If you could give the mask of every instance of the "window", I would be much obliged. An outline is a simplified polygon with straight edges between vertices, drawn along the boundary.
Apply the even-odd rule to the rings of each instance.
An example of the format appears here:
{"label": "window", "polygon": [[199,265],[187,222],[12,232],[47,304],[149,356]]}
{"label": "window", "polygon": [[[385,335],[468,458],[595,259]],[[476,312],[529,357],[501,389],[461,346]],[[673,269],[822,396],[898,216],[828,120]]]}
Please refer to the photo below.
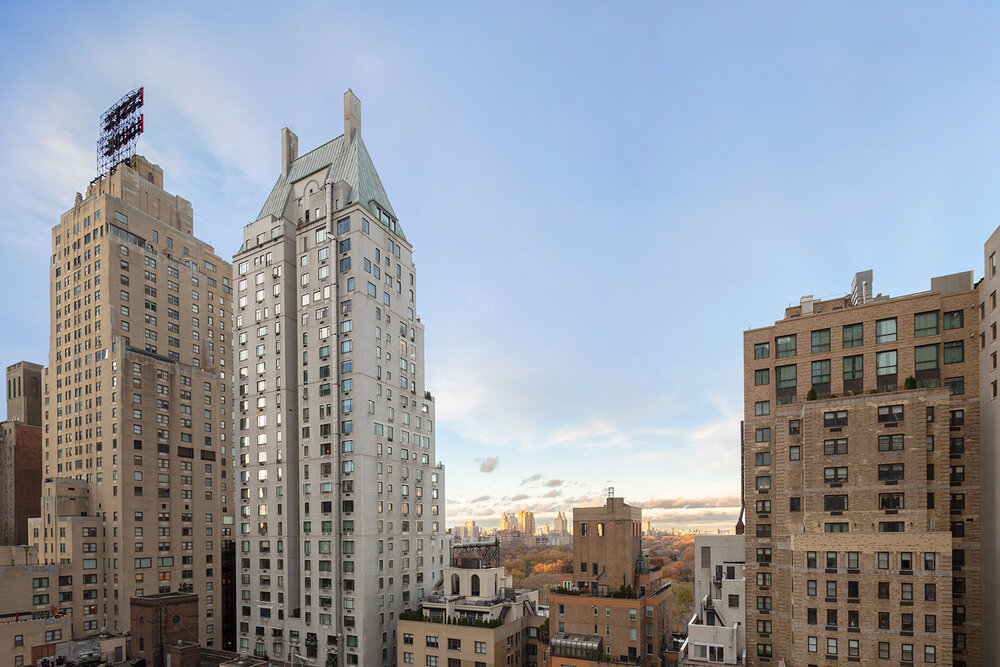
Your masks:
{"label": "window", "polygon": [[936,570],[937,558],[937,552],[928,552],[924,554],[924,569],[932,571]]}
{"label": "window", "polygon": [[846,495],[828,495],[824,496],[824,511],[846,511],[848,508],[848,496]]}
{"label": "window", "polygon": [[904,449],[904,438],[903,434],[892,434],[888,435],[878,435],[878,451],[899,451]]}
{"label": "window", "polygon": [[949,388],[950,395],[959,395],[964,394],[964,377],[952,377],[944,379],[944,385]]}
{"label": "window", "polygon": [[839,483],[846,482],[848,478],[848,469],[845,465],[841,467],[829,467],[824,469],[824,481],[828,483],[834,482],[835,483]]}
{"label": "window", "polygon": [[829,533],[845,533],[849,532],[849,524],[846,522],[827,522],[824,526],[824,532]]}
{"label": "window", "polygon": [[813,385],[824,384],[830,383],[831,379],[831,360],[820,360],[811,362],[811,377]]}
{"label": "window", "polygon": [[949,416],[949,426],[960,426],[964,425],[964,410],[951,410]]}
{"label": "window", "polygon": [[854,355],[843,358],[843,380],[863,380],[863,355]]}
{"label": "window", "polygon": [[789,447],[789,461],[799,461],[801,458],[801,447],[797,445]]}
{"label": "window", "polygon": [[794,357],[796,353],[797,342],[795,333],[791,335],[781,336],[776,338],[776,358],[785,358]]}
{"label": "window", "polygon": [[770,382],[770,369],[760,369],[755,371],[755,386],[759,386],[768,385]]}
{"label": "window", "polygon": [[838,649],[838,640],[835,638],[827,638],[827,655],[837,655]]}
{"label": "window", "polygon": [[[771,500],[757,500],[755,506],[757,514],[765,514],[770,513],[771,509]],[[708,558],[707,554],[703,553],[703,557],[704,558]],[[709,547],[703,547],[703,552],[706,549]]]}
{"label": "window", "polygon": [[888,660],[890,657],[890,646],[889,642],[878,642],[878,655],[879,659]]}
{"label": "window", "polygon": [[761,452],[755,454],[755,466],[767,466],[771,464],[771,456],[770,452]]}
{"label": "window", "polygon": [[903,405],[892,405],[888,406],[879,406],[877,419],[879,423],[887,423],[903,421],[903,417],[904,413],[903,409]]}
{"label": "window", "polygon": [[946,364],[959,363],[964,362],[964,341],[958,340],[960,341],[951,341],[943,343],[943,363]]}
{"label": "window", "polygon": [[765,342],[763,343],[758,343],[754,345],[754,359],[760,359],[767,358],[770,356],[769,347],[769,342]]}
{"label": "window", "polygon": [[936,663],[936,647],[932,645],[924,645],[925,652],[924,663]]}
{"label": "window", "polygon": [[763,443],[770,442],[771,436],[771,429],[767,427],[761,428],[755,428],[755,442],[759,443]]}
{"label": "window", "polygon": [[897,350],[890,350],[876,353],[876,373],[878,376],[889,375],[895,375],[897,372]]}
{"label": "window", "polygon": [[843,328],[843,348],[848,348],[859,347],[863,345],[863,326],[860,322],[856,324],[846,325]]}
{"label": "window", "polygon": [[880,481],[891,480],[900,480],[904,479],[904,463],[893,463],[889,464],[878,464],[878,478]]}
{"label": "window", "polygon": [[830,351],[830,329],[824,329],[811,332],[811,350],[813,354]]}
{"label": "window", "polygon": [[915,371],[923,371],[936,370],[938,367],[938,345],[929,345],[919,346],[914,349],[915,367]]}
{"label": "window", "polygon": [[964,465],[955,465],[951,466],[950,473],[950,482],[964,482]]}
{"label": "window", "polygon": [[848,453],[848,439],[844,438],[840,438],[836,439],[832,439],[824,440],[824,455],[830,456],[835,455],[842,455]]}
{"label": "window", "polygon": [[755,412],[755,416],[768,416],[770,413],[770,401],[757,401],[754,406]]}
{"label": "window", "polygon": [[879,522],[879,532],[886,533],[896,533],[905,532],[905,522],[899,521],[892,521],[888,522]]}
{"label": "window", "polygon": [[776,368],[777,380],[777,386],[779,389],[786,388],[794,389],[796,387],[797,373],[797,368],[794,364],[787,366],[781,366]]}
{"label": "window", "polygon": [[812,569],[816,568],[818,564],[818,559],[816,551],[807,551],[806,556],[806,567]]}
{"label": "window", "polygon": [[771,476],[756,476],[756,488],[758,492],[763,492],[769,490],[771,486]]}
{"label": "window", "polygon": [[757,643],[757,657],[766,657],[770,658],[772,655],[772,644],[765,644]]}
{"label": "window", "polygon": [[817,596],[817,580],[807,580],[806,585],[807,583],[807,596],[813,597]]}
{"label": "window", "polygon": [[896,317],[876,321],[876,343],[894,342],[897,338],[897,332]]}
{"label": "window", "polygon": [[886,600],[890,599],[890,589],[889,582],[878,582],[878,599],[882,599]]}
{"label": "window", "polygon": [[801,497],[789,497],[789,512],[801,512]]}
{"label": "window", "polygon": [[796,435],[800,434],[801,424],[801,420],[797,419],[793,419],[788,422],[789,435]]}
{"label": "window", "polygon": [[904,493],[883,493],[879,495],[879,504],[878,506],[880,510],[899,510],[904,508]]}
{"label": "window", "polygon": [[[808,636],[807,639],[807,646],[808,652],[812,653],[816,653],[818,650],[818,638],[814,636]],[[810,610],[811,612],[815,612],[815,610]],[[815,622],[811,623],[815,625]]]}
{"label": "window", "polygon": [[945,312],[942,319],[943,325],[943,330],[962,329],[964,325],[964,313],[960,310]]}
{"label": "window", "polygon": [[914,314],[914,337],[923,337],[937,335],[938,331],[938,311],[931,311],[929,312]]}

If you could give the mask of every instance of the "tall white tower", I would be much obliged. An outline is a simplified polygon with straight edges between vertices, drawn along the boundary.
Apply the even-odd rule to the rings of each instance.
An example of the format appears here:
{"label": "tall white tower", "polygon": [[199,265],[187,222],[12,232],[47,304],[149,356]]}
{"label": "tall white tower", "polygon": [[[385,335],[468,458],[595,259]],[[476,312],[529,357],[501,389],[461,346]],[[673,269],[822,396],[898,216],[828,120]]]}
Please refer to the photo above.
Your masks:
{"label": "tall white tower", "polygon": [[299,157],[294,133],[283,129],[281,174],[256,221],[245,227],[244,244],[233,259],[236,299],[239,485],[239,649],[285,661],[301,655],[307,664],[324,665],[332,654],[343,665],[395,665],[395,624],[401,611],[414,609],[441,577],[448,553],[444,532],[444,468],[435,461],[433,396],[424,388],[424,328],[416,314],[416,280],[411,246],[405,237],[361,137],[359,100],[350,90],[345,94],[343,135]]}

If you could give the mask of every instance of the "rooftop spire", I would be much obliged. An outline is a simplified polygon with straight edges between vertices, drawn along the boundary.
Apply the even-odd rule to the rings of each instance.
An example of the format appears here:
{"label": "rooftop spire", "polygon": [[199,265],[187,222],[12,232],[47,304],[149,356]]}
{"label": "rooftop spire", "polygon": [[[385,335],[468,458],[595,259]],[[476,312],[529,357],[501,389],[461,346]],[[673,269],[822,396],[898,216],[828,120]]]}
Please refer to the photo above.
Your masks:
{"label": "rooftop spire", "polygon": [[344,138],[345,146],[349,146],[353,141],[356,134],[360,134],[361,126],[361,120],[360,101],[350,88],[344,95]]}

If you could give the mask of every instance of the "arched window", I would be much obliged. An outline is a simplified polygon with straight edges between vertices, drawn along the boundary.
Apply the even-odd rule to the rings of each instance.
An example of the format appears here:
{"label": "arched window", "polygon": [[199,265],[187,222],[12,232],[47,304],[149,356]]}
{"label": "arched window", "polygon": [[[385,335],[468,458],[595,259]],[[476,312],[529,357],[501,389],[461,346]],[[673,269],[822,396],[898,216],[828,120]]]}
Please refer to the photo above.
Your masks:
{"label": "arched window", "polygon": [[480,596],[480,581],[479,576],[474,574],[471,578],[471,596]]}
{"label": "arched window", "polygon": [[453,574],[451,581],[451,595],[458,595],[460,592],[460,578],[458,574]]}

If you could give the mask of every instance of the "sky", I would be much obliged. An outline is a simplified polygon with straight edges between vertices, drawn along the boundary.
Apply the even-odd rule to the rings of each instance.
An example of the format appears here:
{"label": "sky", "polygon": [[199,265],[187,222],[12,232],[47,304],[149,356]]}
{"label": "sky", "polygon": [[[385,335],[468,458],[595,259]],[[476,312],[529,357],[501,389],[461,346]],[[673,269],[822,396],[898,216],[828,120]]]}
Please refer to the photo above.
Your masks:
{"label": "sky", "polygon": [[437,458],[447,466],[447,525],[469,520],[495,527],[501,511],[534,510],[539,525],[572,506],[600,504],[610,486],[660,527],[732,528],[739,508],[743,330],[771,324],[805,293],[821,298],[846,294],[855,271],[874,269],[876,292],[895,295],[928,290],[931,276],[983,268],[982,244],[1000,222],[997,187],[1000,176],[1000,5],[968,2],[456,3],[14,3],[0,5],[0,280],[6,325],[0,329],[0,363],[47,360],[49,231],[94,176],[99,115],[133,86],[145,86],[145,130],[137,150],[164,168],[166,189],[193,202],[196,234],[228,258],[239,248],[243,225],[253,222],[280,171],[280,128],[292,128],[303,153],[343,133],[343,92],[350,87],[362,101],[362,135],[414,251],[418,278],[417,311],[426,327],[426,381],[437,402]]}

